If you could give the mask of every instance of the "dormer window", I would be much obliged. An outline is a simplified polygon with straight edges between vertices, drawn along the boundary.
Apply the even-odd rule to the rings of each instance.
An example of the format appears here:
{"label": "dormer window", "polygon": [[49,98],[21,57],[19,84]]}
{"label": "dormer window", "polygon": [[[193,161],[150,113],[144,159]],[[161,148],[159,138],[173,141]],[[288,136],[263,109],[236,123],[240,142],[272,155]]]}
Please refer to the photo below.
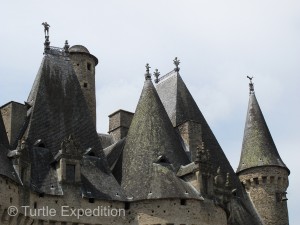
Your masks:
{"label": "dormer window", "polygon": [[76,166],[72,164],[66,164],[66,181],[71,182],[75,182],[75,170]]}

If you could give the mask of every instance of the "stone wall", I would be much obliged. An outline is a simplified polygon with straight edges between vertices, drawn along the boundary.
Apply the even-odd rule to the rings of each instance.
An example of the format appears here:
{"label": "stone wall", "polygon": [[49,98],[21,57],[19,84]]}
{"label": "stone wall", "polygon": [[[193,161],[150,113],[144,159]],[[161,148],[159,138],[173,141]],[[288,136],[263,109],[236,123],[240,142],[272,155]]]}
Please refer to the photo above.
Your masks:
{"label": "stone wall", "polygon": [[116,142],[127,136],[128,131],[131,124],[132,119],[134,115],[135,114],[121,109],[109,115],[109,134],[112,135],[113,138],[115,142]]}
{"label": "stone wall", "polygon": [[[209,200],[188,200],[172,199],[149,200],[127,203],[119,201],[105,201],[83,198],[80,195],[78,186],[71,185],[64,188],[64,196],[51,196],[30,192],[29,203],[27,201],[26,210],[23,206],[22,199],[19,199],[18,186],[4,177],[0,177],[0,224],[3,225],[112,225],[121,225],[125,224],[140,225],[227,225],[226,212]],[[17,207],[19,211],[16,216],[8,216],[8,210],[12,205]],[[97,210],[89,214],[86,211],[80,214],[80,209],[85,209]],[[50,209],[56,210],[54,217],[50,215]],[[110,216],[108,210],[105,216],[105,208],[111,210]],[[72,215],[72,210],[76,210],[76,216]],[[100,211],[100,215],[96,214]],[[117,212],[117,216],[112,216],[116,214]]]}
{"label": "stone wall", "polygon": [[288,225],[288,215],[287,202],[285,198],[285,193],[289,184],[288,181],[288,171],[280,167],[270,166],[268,167],[258,167],[246,170],[239,173],[239,177],[246,190],[255,206],[259,214],[263,220],[266,225]]}

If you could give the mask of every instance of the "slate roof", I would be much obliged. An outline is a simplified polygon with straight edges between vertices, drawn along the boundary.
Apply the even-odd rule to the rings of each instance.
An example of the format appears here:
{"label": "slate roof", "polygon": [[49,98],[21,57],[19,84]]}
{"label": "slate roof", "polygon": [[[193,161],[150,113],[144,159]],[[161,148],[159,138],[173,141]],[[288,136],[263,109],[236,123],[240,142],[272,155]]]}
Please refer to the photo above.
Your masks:
{"label": "slate roof", "polygon": [[47,149],[51,151],[52,155],[56,155],[64,138],[72,134],[79,143],[83,151],[91,147],[94,151],[101,159],[105,157],[95,128],[78,80],[74,71],[72,65],[67,57],[63,57],[51,55],[45,55],[30,94],[27,101],[33,103],[31,116],[25,136],[29,145],[35,143],[37,139],[41,139]]}
{"label": "slate roof", "polygon": [[230,215],[228,219],[228,225],[263,225],[263,223],[250,201],[251,200],[246,201],[243,199],[237,197],[233,197],[227,207],[230,213]]}
{"label": "slate roof", "polygon": [[23,184],[22,183],[20,179],[13,166],[13,164],[12,160],[7,157],[7,155],[9,151],[1,142],[0,144],[0,175],[4,176],[11,179],[13,181],[19,184]]}
{"label": "slate roof", "polygon": [[50,151],[49,149],[35,146],[30,149],[30,154],[29,152],[31,164],[31,186],[33,190],[39,193],[42,193],[54,195],[63,195],[63,191],[61,186],[58,181],[56,170],[52,165],[51,167],[51,163],[53,160],[53,156]]}
{"label": "slate roof", "polygon": [[0,114],[0,143],[1,143],[8,148],[9,147],[9,143],[5,127],[2,116],[1,111]]}
{"label": "slate roof", "polygon": [[[175,193],[172,189],[180,189],[178,178],[171,174],[178,170],[180,166],[188,164],[189,160],[181,145],[177,135],[173,128],[171,123],[159,97],[150,79],[146,79],[144,85],[126,140],[123,151],[122,174],[122,186],[125,190],[128,196],[132,196],[134,200],[150,198],[148,195],[151,191],[153,198],[161,198],[170,197],[171,192],[173,197],[182,197],[181,192]],[[162,155],[167,160],[173,169],[165,170],[160,170],[160,166],[154,165],[159,162]],[[170,177],[170,183],[164,185],[166,178]],[[153,184],[157,188],[154,194],[153,188]],[[168,175],[164,178],[161,174]]]}
{"label": "slate roof", "polygon": [[242,151],[239,166],[237,170],[238,173],[242,171],[253,167],[266,166],[277,166],[285,168],[288,170],[286,166],[281,159],[271,135],[264,117],[257,100],[254,92],[250,93],[246,122],[244,131],[244,135],[242,147]]}
{"label": "slate roof", "polygon": [[96,66],[98,64],[98,60],[97,57],[93,56],[95,55],[90,54],[89,50],[84,46],[80,45],[75,45],[69,48],[69,52],[72,56],[72,54],[76,54],[78,53],[90,56],[94,61]]}
{"label": "slate roof", "polygon": [[[94,153],[96,157],[85,156],[82,160],[81,170],[82,174],[82,196],[111,200],[122,200],[124,196],[119,185],[111,173],[101,144],[79,83],[69,58],[65,56],[46,54],[43,59],[38,73],[27,101],[32,104],[28,126],[24,136],[28,145],[28,157],[32,165],[31,177],[32,176],[31,184],[34,191],[55,195],[62,195],[64,186],[61,187],[58,181],[55,169],[52,165],[54,158],[61,148],[61,144],[64,139],[72,135],[80,147],[82,156],[87,150]],[[42,146],[38,147],[33,144],[38,140],[41,140]],[[117,192],[121,196],[115,196]],[[25,159],[27,154],[24,154]]]}
{"label": "slate roof", "polygon": [[115,165],[122,154],[125,143],[126,138],[124,138],[104,149],[104,152],[106,156],[108,163],[112,171],[114,169]]}
{"label": "slate roof", "polygon": [[114,145],[114,141],[112,135],[108,134],[106,134],[98,133],[99,138],[102,146],[104,148],[106,148],[112,145],[113,143]]}
{"label": "slate roof", "polygon": [[210,150],[212,167],[212,170],[216,172],[219,166],[221,167],[221,172],[224,178],[226,177],[226,173],[230,173],[230,177],[232,180],[233,186],[238,189],[238,193],[241,197],[245,194],[242,190],[243,188],[241,185],[239,180],[231,166],[223,151],[214,135],[207,122],[196,103],[178,72],[173,71],[161,78],[159,82],[156,87],[157,91],[162,102],[165,108],[172,123],[175,128],[181,124],[187,121],[193,121],[197,122],[201,124],[202,134],[202,139],[205,144],[205,148]]}
{"label": "slate roof", "polygon": [[83,53],[81,52],[87,53],[91,53],[89,51],[85,46],[81,45],[75,45],[69,48],[69,52],[72,52],[70,53],[74,52],[78,52]]}
{"label": "slate roof", "polygon": [[82,160],[81,176],[82,182],[82,193],[83,197],[101,199],[121,201],[125,201],[127,199],[125,194],[116,180],[111,174],[110,170],[106,167],[102,160],[97,157],[91,156],[84,156]]}
{"label": "slate roof", "polygon": [[9,146],[5,128],[2,117],[1,112],[0,115],[0,175],[4,176],[18,183],[21,183],[20,179],[13,166],[13,164],[12,160],[7,157],[7,155],[9,151],[8,146]]}

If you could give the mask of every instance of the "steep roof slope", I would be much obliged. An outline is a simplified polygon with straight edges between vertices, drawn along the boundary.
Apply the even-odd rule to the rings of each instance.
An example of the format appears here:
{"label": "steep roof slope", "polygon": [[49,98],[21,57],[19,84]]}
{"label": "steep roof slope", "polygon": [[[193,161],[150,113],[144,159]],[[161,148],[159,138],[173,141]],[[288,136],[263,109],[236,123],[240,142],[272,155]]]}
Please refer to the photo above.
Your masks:
{"label": "steep roof slope", "polygon": [[45,146],[55,155],[60,148],[61,143],[63,139],[71,134],[78,140],[83,149],[93,148],[100,158],[104,158],[104,153],[101,151],[102,147],[97,134],[96,129],[93,124],[91,116],[87,108],[87,105],[72,65],[67,57],[54,56],[49,54],[44,56],[43,60],[27,102],[32,103],[31,116],[26,134],[27,141],[32,144],[36,142],[36,140],[41,139]]}
{"label": "steep roof slope", "polygon": [[242,187],[237,176],[236,175],[224,153],[207,122],[189,91],[178,72],[174,71],[159,79],[160,80],[156,87],[160,98],[171,120],[174,127],[176,127],[183,123],[187,121],[193,121],[197,122],[201,124],[202,134],[202,139],[205,144],[205,147],[210,150],[213,169],[213,171],[217,171],[218,167],[221,166],[221,170],[225,178],[227,172],[229,172],[233,183],[235,187],[239,189],[238,193],[241,195]]}
{"label": "steep roof slope", "polygon": [[253,167],[264,166],[278,166],[283,167],[287,169],[286,165],[283,162],[278,152],[270,132],[259,105],[254,92],[250,92],[249,101],[246,122],[244,132],[244,137],[242,147],[242,151],[239,166],[237,172],[241,172],[242,171]]}
{"label": "steep roof slope", "polygon": [[18,183],[20,183],[20,181],[19,177],[14,168],[13,165],[12,161],[7,157],[7,155],[9,151],[7,147],[8,145],[8,141],[5,129],[3,122],[1,112],[0,115],[0,175],[2,175],[9,178],[14,181]]}
{"label": "steep roof slope", "polygon": [[[151,198],[151,192],[155,198],[176,197],[182,194],[171,191],[174,187],[180,184],[173,179],[180,179],[168,173],[173,172],[178,170],[180,166],[189,163],[188,157],[182,148],[177,135],[173,128],[171,123],[158,95],[150,79],[146,79],[144,85],[126,140],[123,152],[122,173],[122,186],[125,190],[128,196],[133,196],[133,200]],[[155,164],[166,163],[170,165],[169,169],[161,170]],[[163,187],[155,191],[158,193],[153,193],[151,189],[154,181],[157,187]],[[166,178],[170,179],[167,186],[162,184]],[[185,189],[184,187],[174,189]],[[162,175],[169,174],[167,177]],[[172,167],[170,172],[170,167]]]}
{"label": "steep roof slope", "polygon": [[0,138],[1,142],[4,146],[9,147],[9,144],[7,135],[5,127],[2,116],[1,111],[0,113]]}
{"label": "steep roof slope", "polygon": [[[89,147],[96,157],[83,157],[81,164],[82,185],[81,190],[83,196],[87,197],[111,200],[124,200],[124,196],[120,186],[113,176],[110,170],[91,116],[88,109],[86,102],[69,57],[52,54],[46,54],[43,59],[38,73],[27,102],[32,106],[29,110],[30,117],[27,129],[25,135],[29,150],[29,154],[28,158],[32,164],[32,184],[35,184],[35,190],[50,194],[58,195],[64,192],[57,183],[57,178],[50,165],[61,148],[61,144],[66,137],[72,135],[80,147],[80,154],[83,155]],[[56,192],[50,191],[49,186],[53,188],[56,187]],[[41,162],[46,163],[43,167]],[[38,145],[34,144],[40,140]],[[117,192],[119,196],[115,196]]]}

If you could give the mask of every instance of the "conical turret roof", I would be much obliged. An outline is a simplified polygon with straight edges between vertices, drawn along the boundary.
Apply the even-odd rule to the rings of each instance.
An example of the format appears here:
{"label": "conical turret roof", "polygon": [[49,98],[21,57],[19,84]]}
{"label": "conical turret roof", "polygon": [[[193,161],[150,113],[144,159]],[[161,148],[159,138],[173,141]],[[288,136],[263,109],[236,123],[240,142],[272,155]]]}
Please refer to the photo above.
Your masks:
{"label": "conical turret roof", "polygon": [[[188,157],[181,146],[179,139],[171,123],[155,88],[152,83],[151,79],[147,75],[144,85],[126,140],[123,152],[122,175],[122,186],[125,190],[128,196],[132,196],[135,200],[140,199],[154,198],[177,197],[182,195],[174,190],[185,190],[185,186],[179,187],[173,187],[180,184],[171,179],[181,179],[174,176],[169,175],[169,185],[162,185],[165,179],[163,173],[157,173],[156,164],[169,165],[166,170],[170,173],[169,169],[173,172],[178,170],[181,165],[185,165],[189,163]],[[152,186],[161,187],[155,190],[154,194],[151,189]],[[156,182],[155,186],[152,182]]]}
{"label": "conical turret roof", "polygon": [[197,122],[201,124],[202,136],[202,140],[205,144],[205,148],[209,149],[211,155],[212,167],[212,172],[217,171],[218,167],[221,167],[222,174],[225,178],[226,173],[230,173],[234,186],[239,190],[238,194],[242,195],[242,187],[239,180],[236,175],[222,149],[203,115],[185,84],[181,77],[179,73],[174,70],[168,74],[163,77],[161,77],[159,82],[156,87],[160,98],[171,120],[174,127],[177,127],[183,123],[187,121],[192,121]]}
{"label": "conical turret roof", "polygon": [[251,91],[250,94],[246,122],[244,131],[244,135],[242,147],[242,151],[239,166],[236,172],[240,172],[253,167],[266,166],[278,166],[282,167],[287,168],[280,157],[265,120],[255,95],[254,91]]}

